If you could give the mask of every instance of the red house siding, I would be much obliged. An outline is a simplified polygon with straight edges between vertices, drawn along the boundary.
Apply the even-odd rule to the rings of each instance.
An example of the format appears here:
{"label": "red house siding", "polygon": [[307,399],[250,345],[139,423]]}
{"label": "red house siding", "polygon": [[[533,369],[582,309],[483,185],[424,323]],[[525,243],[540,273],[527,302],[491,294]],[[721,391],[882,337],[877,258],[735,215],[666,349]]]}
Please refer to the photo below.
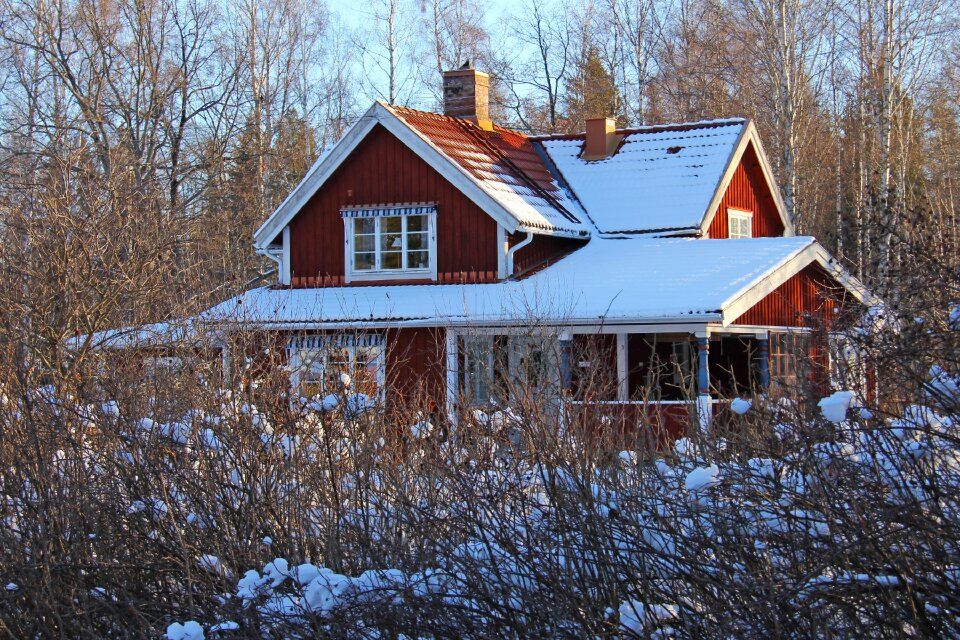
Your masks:
{"label": "red house siding", "polygon": [[[840,317],[844,301],[841,297],[843,290],[837,282],[818,265],[812,264],[792,277],[736,320],[735,324],[761,325],[775,327],[806,327],[812,329],[808,353],[812,366],[809,372],[810,380],[816,392],[824,392],[828,386],[830,357],[827,336]],[[784,355],[771,353],[771,358]]]}
{"label": "red house siding", "polygon": [[[445,274],[457,272],[475,272],[479,274],[473,281],[495,278],[497,270],[496,222],[384,128],[377,126],[366,137],[291,222],[291,275],[297,284],[314,286],[341,285],[345,272],[344,249],[344,223],[339,212],[342,206],[410,202],[437,202],[437,226],[438,274],[442,282]],[[319,281],[305,281],[319,276]]]}
{"label": "red house siding", "polygon": [[837,297],[843,290],[819,265],[813,264],[808,266],[789,279],[737,319],[733,324],[794,327],[812,327],[823,326],[829,329],[838,310]]}
{"label": "red house siding", "polygon": [[709,237],[715,239],[728,238],[727,207],[753,212],[752,232],[754,237],[766,237],[783,236],[784,226],[778,214],[772,193],[765,179],[755,150],[749,145],[735,171],[709,228]]}
{"label": "red house siding", "polygon": [[[388,409],[398,413],[417,410],[437,411],[443,408],[445,402],[446,384],[445,330],[437,328],[388,329],[386,339],[386,376]],[[413,416],[402,416],[407,419]]]}

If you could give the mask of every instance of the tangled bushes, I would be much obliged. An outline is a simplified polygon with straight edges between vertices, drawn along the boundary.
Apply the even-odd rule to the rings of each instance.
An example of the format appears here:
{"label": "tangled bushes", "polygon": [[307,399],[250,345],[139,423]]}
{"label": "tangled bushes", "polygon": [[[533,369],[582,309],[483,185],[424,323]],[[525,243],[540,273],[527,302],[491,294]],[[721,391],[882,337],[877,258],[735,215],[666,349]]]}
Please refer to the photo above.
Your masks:
{"label": "tangled bushes", "polygon": [[939,393],[892,416],[851,405],[853,394],[835,394],[822,402],[820,415],[759,397],[737,406],[739,425],[722,440],[702,434],[678,441],[670,451],[625,451],[613,456],[589,448],[551,412],[521,418],[508,411],[471,416],[494,432],[509,431],[514,437],[479,436],[465,424],[448,432],[413,416],[402,434],[374,409],[343,401],[259,409],[252,393],[215,392],[193,373],[190,383],[180,380],[181,402],[143,402],[144,385],[129,384],[126,396],[96,402],[52,387],[35,390],[3,403],[4,434],[3,623],[12,635],[219,637],[541,637],[942,636],[960,634],[958,502],[960,428],[944,397],[953,379],[942,369],[933,373]]}

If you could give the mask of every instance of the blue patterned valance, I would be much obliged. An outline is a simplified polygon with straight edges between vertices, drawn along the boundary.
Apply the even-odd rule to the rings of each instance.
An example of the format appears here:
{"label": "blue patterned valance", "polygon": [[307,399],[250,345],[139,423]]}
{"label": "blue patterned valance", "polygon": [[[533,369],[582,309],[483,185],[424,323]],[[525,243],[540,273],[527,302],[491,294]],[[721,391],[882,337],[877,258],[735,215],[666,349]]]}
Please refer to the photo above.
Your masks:
{"label": "blue patterned valance", "polygon": [[432,214],[436,212],[436,205],[432,203],[418,203],[414,204],[390,204],[371,206],[354,206],[344,207],[340,209],[340,213],[343,218],[360,218],[394,216],[409,215],[417,215]]}
{"label": "blue patterned valance", "polygon": [[290,349],[294,350],[309,349],[321,349],[343,347],[383,347],[385,342],[383,334],[373,333],[332,333],[330,334],[321,334],[298,336],[291,338]]}

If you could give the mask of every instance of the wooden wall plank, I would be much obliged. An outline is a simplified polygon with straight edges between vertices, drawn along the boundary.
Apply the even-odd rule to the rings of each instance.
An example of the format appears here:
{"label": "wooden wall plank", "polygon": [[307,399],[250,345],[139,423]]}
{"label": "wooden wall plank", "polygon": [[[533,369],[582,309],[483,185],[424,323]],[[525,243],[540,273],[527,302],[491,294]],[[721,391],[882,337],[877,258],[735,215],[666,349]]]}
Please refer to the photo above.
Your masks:
{"label": "wooden wall plank", "polygon": [[444,410],[446,394],[446,333],[444,329],[434,328],[404,328],[388,330],[386,338],[387,345],[386,362],[388,410],[409,419],[414,411],[434,412]]}

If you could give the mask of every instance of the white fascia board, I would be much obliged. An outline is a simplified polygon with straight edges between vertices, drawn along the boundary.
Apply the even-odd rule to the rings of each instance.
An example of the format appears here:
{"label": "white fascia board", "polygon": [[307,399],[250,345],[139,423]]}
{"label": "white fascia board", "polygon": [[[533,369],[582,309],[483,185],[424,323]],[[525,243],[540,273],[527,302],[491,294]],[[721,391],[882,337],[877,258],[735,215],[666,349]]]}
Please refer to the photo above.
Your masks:
{"label": "white fascia board", "polygon": [[724,195],[749,144],[753,144],[764,177],[771,192],[780,218],[784,225],[784,236],[794,236],[793,222],[788,218],[780,190],[774,179],[772,170],[754,124],[752,120],[748,120],[731,154],[723,175],[705,212],[700,227],[701,235],[706,235],[712,222],[719,211],[719,205]]}
{"label": "white fascia board", "polygon": [[818,263],[861,303],[867,306],[873,306],[881,303],[881,299],[874,294],[858,279],[845,268],[820,244],[815,242],[816,259]]}
{"label": "white fascia board", "polygon": [[861,303],[869,305],[876,302],[876,298],[855,278],[850,274],[818,243],[812,239],[811,243],[789,256],[747,287],[729,298],[722,305],[723,326],[727,327],[761,300],[771,294],[779,287],[807,266],[815,262],[819,264]]}
{"label": "white fascia board", "polygon": [[254,232],[254,247],[265,248],[276,238],[302,208],[366,136],[378,122],[374,105],[358,120],[336,144],[332,150],[321,158],[267,220]]}

